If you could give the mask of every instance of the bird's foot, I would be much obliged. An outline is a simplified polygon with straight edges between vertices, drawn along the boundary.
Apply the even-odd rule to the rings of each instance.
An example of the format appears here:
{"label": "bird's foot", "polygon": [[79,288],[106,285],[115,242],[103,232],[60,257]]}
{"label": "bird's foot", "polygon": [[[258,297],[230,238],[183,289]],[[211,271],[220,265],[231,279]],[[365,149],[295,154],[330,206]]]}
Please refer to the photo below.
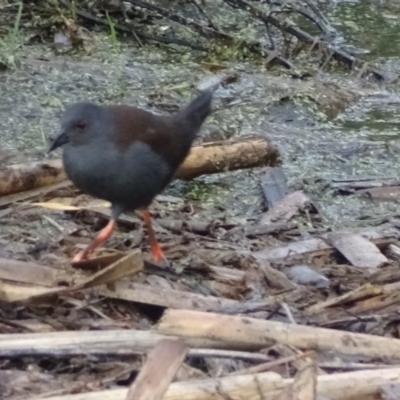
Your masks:
{"label": "bird's foot", "polygon": [[153,242],[151,245],[151,253],[153,262],[158,262],[163,260],[164,261],[168,263],[167,257],[165,257],[164,253],[161,248],[161,246],[157,243],[159,242]]}
{"label": "bird's foot", "polygon": [[100,231],[95,239],[84,249],[74,256],[72,260],[73,263],[84,261],[88,260],[90,252],[91,253],[111,236],[115,227],[116,223],[115,219],[111,219],[107,225]]}
{"label": "bird's foot", "polygon": [[88,260],[89,256],[89,253],[86,248],[75,255],[72,260],[72,263],[77,263],[79,262]]}

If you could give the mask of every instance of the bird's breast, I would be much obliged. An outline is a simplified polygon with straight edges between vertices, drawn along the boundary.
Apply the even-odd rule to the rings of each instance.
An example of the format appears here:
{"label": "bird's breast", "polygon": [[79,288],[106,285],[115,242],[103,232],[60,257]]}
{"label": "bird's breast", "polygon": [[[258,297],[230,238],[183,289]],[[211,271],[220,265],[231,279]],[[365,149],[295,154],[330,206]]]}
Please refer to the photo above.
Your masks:
{"label": "bird's breast", "polygon": [[92,148],[65,146],[63,157],[65,170],[68,176],[80,190],[95,197],[101,198],[111,202],[120,204],[122,208],[133,209],[148,205],[158,193],[162,191],[171,178],[173,172],[167,162],[156,153],[146,144],[142,142],[137,142],[122,151],[111,146],[94,149]]}

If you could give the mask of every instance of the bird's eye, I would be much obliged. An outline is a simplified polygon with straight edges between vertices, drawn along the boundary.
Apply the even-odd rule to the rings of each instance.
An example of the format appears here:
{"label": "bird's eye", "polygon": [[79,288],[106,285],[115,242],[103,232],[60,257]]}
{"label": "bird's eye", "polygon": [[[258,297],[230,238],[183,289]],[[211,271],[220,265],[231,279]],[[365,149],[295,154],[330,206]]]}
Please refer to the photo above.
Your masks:
{"label": "bird's eye", "polygon": [[86,128],[86,123],[83,121],[81,121],[76,124],[76,128],[79,128],[77,129],[82,130]]}

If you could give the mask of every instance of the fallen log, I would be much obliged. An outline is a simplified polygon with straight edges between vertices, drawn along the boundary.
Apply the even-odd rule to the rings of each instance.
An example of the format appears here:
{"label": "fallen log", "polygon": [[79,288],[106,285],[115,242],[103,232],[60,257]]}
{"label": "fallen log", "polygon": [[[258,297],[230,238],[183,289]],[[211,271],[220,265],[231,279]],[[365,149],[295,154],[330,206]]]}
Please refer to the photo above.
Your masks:
{"label": "fallen log", "polygon": [[[194,146],[176,175],[176,179],[189,180],[202,175],[241,169],[268,166],[276,166],[279,162],[279,152],[269,139],[260,135],[252,135],[232,140],[210,142]],[[62,166],[62,161],[59,159],[27,164],[18,164],[0,168],[0,196],[4,196],[54,184],[66,180],[67,178]]]}
{"label": "fallen log", "polygon": [[[172,383],[164,395],[163,400],[192,400],[199,399],[204,400],[227,399],[250,399],[254,400],[275,399],[286,389],[293,385],[295,379],[284,379],[275,372],[263,372],[265,373],[225,377],[217,379],[201,379]],[[392,388],[393,394],[400,382],[400,368],[389,368],[377,370],[366,370],[317,376],[317,386],[316,390],[318,398],[328,398],[332,400],[371,400],[381,398]],[[125,400],[129,389],[113,389],[108,390],[56,396],[35,396],[30,400]]]}
{"label": "fallen log", "polygon": [[156,329],[156,333],[190,339],[216,340],[226,344],[256,349],[262,349],[277,343],[294,347],[303,350],[311,350],[338,355],[385,359],[387,361],[400,360],[400,341],[397,339],[330,329],[258,319],[187,310],[174,310],[168,309],[164,314]]}
{"label": "fallen log", "polygon": [[[162,339],[179,339],[175,336],[163,335],[156,332],[130,329],[125,330],[83,331],[78,332],[72,331],[49,332],[14,334],[0,334],[0,358],[37,357],[46,356],[61,357],[97,355],[102,356],[140,355],[150,350]],[[230,357],[234,357],[235,351],[239,358],[247,357],[247,359],[251,359],[250,355],[242,352],[252,352],[260,349],[260,346],[247,346],[240,343],[238,346],[229,342],[225,343],[217,340],[208,340],[193,338],[188,338],[184,340],[191,348],[189,356],[216,356],[210,349],[217,349],[221,357],[230,349]],[[204,348],[209,350],[206,355]]]}

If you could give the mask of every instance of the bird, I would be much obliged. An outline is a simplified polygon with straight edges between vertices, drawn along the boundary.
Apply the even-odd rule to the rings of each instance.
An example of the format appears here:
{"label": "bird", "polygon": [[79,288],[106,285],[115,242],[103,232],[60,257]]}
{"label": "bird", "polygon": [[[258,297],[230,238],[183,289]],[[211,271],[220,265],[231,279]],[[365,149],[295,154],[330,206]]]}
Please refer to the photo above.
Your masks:
{"label": "bird", "polygon": [[49,146],[48,153],[61,147],[64,171],[68,177],[75,185],[82,192],[111,203],[111,217],[108,223],[97,235],[89,245],[73,257],[72,263],[88,260],[91,253],[113,235],[119,216],[123,213],[140,209],[147,229],[153,261],[157,262],[166,259],[153,230],[149,207],[155,197],[165,189],[173,179],[176,172],[187,156],[204,122],[212,111],[212,98],[219,84],[215,84],[203,90],[186,105],[173,114],[155,114],[147,110],[131,105],[101,105],[89,102],[74,103],[66,107],[60,118],[60,130]]}

